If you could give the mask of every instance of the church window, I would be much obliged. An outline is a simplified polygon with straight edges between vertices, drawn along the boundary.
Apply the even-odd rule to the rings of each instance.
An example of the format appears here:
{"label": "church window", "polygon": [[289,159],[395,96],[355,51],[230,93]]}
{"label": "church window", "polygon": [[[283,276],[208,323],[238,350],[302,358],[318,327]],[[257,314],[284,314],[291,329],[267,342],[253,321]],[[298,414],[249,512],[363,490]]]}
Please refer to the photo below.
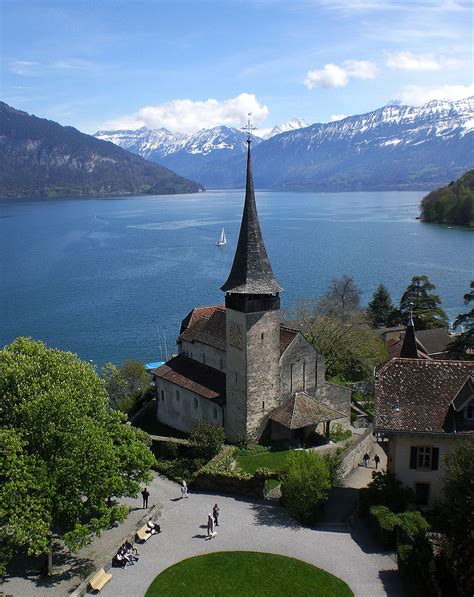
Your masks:
{"label": "church window", "polygon": [[264,338],[264,334],[262,331],[261,336],[262,341]]}
{"label": "church window", "polygon": [[217,409],[215,408],[213,408],[213,418],[216,419],[217,419]]}
{"label": "church window", "polygon": [[194,408],[197,409],[198,407],[198,399],[196,398],[194,398]]}
{"label": "church window", "polygon": [[238,379],[238,375],[236,371],[235,373],[235,383],[237,383]]}
{"label": "church window", "polygon": [[265,408],[265,401],[262,401],[262,409],[264,412]]}
{"label": "church window", "polygon": [[202,360],[203,364],[206,364],[206,356],[204,352],[202,354]]}
{"label": "church window", "polygon": [[161,400],[164,401],[165,399],[165,394],[164,390],[161,390]]}
{"label": "church window", "polygon": [[291,364],[290,367],[290,393],[294,392],[293,391],[293,364]]}
{"label": "church window", "polygon": [[306,390],[306,363],[307,362],[303,361],[303,370],[302,368],[303,374],[302,372],[303,378],[303,390]]}
{"label": "church window", "polygon": [[468,404],[466,408],[466,419],[473,420],[474,420],[474,400],[471,400]]}
{"label": "church window", "polygon": [[180,399],[180,393],[177,389],[176,391],[176,400],[179,401]]}
{"label": "church window", "polygon": [[222,357],[220,360],[220,370],[223,370],[224,366]]}

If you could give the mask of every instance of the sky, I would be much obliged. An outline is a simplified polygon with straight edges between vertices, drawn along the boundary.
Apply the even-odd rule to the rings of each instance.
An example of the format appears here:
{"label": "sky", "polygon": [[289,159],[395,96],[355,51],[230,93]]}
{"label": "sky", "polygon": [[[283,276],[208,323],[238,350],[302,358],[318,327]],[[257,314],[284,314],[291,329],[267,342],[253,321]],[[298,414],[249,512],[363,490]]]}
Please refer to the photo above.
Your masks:
{"label": "sky", "polygon": [[471,0],[227,0],[206,1],[114,0],[0,0],[0,98],[11,106],[92,133],[101,129],[163,127],[186,134],[217,125],[243,126],[250,111],[256,127],[267,128],[296,116],[310,124],[340,119],[344,116],[368,112],[393,101],[417,106],[433,99],[458,99],[473,95],[473,4]]}

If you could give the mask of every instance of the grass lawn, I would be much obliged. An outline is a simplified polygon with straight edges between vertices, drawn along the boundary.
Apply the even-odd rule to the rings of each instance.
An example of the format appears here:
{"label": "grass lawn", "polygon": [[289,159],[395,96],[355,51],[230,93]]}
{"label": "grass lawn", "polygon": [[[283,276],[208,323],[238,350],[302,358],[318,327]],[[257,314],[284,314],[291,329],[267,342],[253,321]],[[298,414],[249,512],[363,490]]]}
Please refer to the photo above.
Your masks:
{"label": "grass lawn", "polygon": [[213,594],[222,597],[299,597],[351,597],[353,593],[345,582],[330,574],[316,567],[295,559],[277,555],[252,552],[218,552],[187,559],[167,569],[157,576],[147,591],[145,597],[208,597]]}
{"label": "grass lawn", "polygon": [[237,462],[244,471],[253,474],[258,468],[267,468],[278,471],[285,469],[287,457],[291,450],[273,451],[268,449],[264,451],[240,450],[236,455]]}

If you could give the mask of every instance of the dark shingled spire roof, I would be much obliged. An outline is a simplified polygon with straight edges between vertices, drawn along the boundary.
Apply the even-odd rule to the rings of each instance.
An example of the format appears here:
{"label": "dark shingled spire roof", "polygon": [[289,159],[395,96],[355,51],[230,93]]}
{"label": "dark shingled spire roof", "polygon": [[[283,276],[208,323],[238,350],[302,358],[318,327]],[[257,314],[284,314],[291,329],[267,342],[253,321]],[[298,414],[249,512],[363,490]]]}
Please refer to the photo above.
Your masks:
{"label": "dark shingled spire roof", "polygon": [[240,294],[272,294],[282,290],[275,278],[265,248],[260,228],[256,207],[250,157],[250,140],[248,140],[246,191],[244,207],[238,243],[231,271],[227,280],[221,288],[222,291]]}
{"label": "dark shingled spire roof", "polygon": [[416,338],[413,319],[411,314],[410,314],[404,338],[403,343],[399,356],[401,358],[419,358]]}

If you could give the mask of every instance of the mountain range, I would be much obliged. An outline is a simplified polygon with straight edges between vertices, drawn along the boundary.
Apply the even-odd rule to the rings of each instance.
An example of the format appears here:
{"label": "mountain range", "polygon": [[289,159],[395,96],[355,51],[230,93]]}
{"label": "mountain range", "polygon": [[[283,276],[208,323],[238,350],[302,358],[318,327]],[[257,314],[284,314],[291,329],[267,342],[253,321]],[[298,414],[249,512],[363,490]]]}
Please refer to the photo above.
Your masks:
{"label": "mountain range", "polygon": [[[255,185],[260,188],[274,189],[330,191],[427,189],[445,184],[471,168],[474,163],[474,96],[457,102],[434,100],[422,106],[388,105],[366,114],[350,116],[338,121],[305,126],[306,122],[296,118],[264,134],[265,139],[252,135]],[[208,188],[238,188],[243,186],[245,173],[244,163],[246,133],[235,128],[222,126],[187,135],[172,132],[165,129],[153,130],[144,128],[133,131],[99,131],[95,136],[100,139],[110,141],[130,151],[174,170],[183,176],[198,180]]]}
{"label": "mountain range", "polygon": [[29,198],[64,196],[79,196],[189,193],[203,191],[202,185],[182,177],[159,164],[150,162],[119,147],[80,132],[72,127],[64,127],[55,122],[33,116],[0,102],[0,197]]}

